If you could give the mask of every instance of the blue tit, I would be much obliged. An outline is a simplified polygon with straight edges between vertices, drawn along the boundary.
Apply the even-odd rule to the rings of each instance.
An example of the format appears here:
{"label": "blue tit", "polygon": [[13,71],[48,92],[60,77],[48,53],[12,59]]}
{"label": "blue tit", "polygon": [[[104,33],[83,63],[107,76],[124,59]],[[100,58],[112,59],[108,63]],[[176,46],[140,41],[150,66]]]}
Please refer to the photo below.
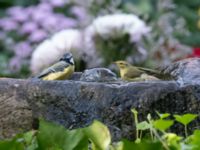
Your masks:
{"label": "blue tit", "polygon": [[35,77],[38,78],[39,78],[43,80],[60,80],[69,79],[73,73],[75,68],[73,57],[71,53],[68,53],[64,54],[62,58],[56,63],[43,71],[37,76]]}

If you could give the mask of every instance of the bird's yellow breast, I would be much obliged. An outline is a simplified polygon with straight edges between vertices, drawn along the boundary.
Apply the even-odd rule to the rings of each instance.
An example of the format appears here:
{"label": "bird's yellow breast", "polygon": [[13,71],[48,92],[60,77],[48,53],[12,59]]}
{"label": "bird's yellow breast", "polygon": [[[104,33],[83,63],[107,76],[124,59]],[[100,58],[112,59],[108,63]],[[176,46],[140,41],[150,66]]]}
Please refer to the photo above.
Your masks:
{"label": "bird's yellow breast", "polygon": [[70,65],[72,66],[69,66],[62,71],[57,72],[53,73],[51,73],[48,75],[42,78],[44,80],[62,80],[69,79],[72,74],[73,74],[74,70],[74,66]]}
{"label": "bird's yellow breast", "polygon": [[122,68],[124,69],[120,69],[120,75],[123,80],[125,78],[125,74],[129,71],[128,70],[127,68]]}

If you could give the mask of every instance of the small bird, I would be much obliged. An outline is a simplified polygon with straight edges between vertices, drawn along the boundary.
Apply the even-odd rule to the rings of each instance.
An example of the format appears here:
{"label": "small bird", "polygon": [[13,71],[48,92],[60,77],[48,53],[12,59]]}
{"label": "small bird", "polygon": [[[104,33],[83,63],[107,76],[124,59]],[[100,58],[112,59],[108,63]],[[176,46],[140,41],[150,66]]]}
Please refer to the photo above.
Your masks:
{"label": "small bird", "polygon": [[69,79],[72,74],[73,74],[75,67],[73,57],[71,53],[68,53],[64,54],[62,58],[56,63],[43,71],[37,76],[34,78],[39,78],[43,80],[60,80]]}
{"label": "small bird", "polygon": [[120,75],[123,80],[133,81],[146,80],[160,80],[157,78],[161,77],[161,73],[158,71],[146,68],[144,68],[133,66],[127,62],[125,61],[116,61],[115,63],[118,67],[120,71]]}

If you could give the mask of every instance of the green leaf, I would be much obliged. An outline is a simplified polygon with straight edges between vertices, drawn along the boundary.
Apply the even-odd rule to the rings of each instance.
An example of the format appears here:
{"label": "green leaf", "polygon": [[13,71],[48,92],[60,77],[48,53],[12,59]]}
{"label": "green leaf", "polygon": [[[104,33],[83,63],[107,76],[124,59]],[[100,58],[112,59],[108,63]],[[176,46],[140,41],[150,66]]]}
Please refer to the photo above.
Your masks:
{"label": "green leaf", "polygon": [[108,148],[111,142],[111,138],[110,133],[108,129],[105,125],[100,122],[95,120],[90,126],[83,129],[84,131],[84,132],[94,145],[96,149],[101,150],[109,149]]}
{"label": "green leaf", "polygon": [[167,113],[162,114],[157,111],[156,112],[160,118],[160,119],[164,119],[170,116],[170,115],[171,114]]}
{"label": "green leaf", "polygon": [[123,147],[123,142],[121,140],[120,142],[114,143],[111,145],[110,144],[110,149],[108,150],[124,150]]}
{"label": "green leaf", "polygon": [[166,133],[163,135],[163,139],[165,139],[167,143],[167,145],[173,149],[175,149],[180,150],[181,148],[180,142],[183,138],[173,133]]}
{"label": "green leaf", "polygon": [[167,133],[163,135],[164,137],[165,138],[166,138],[168,142],[179,141],[184,137],[181,137],[177,135],[174,133]]}
{"label": "green leaf", "polygon": [[160,130],[161,131],[165,131],[166,130],[173,125],[174,121],[170,120],[166,120],[160,119],[159,120],[155,120],[153,123],[153,124],[155,128]]}
{"label": "green leaf", "polygon": [[22,135],[20,134],[16,136],[12,139],[10,140],[8,140],[0,141],[0,150],[23,150],[24,148]]}
{"label": "green leaf", "polygon": [[24,133],[23,137],[26,143],[31,143],[32,140],[35,134],[35,131],[30,131],[26,133]]}
{"label": "green leaf", "polygon": [[148,122],[147,124],[147,121],[144,121],[139,123],[136,125],[136,128],[139,130],[146,130],[151,128],[151,126]]}
{"label": "green leaf", "polygon": [[30,131],[26,133],[25,132],[23,136],[24,140],[24,143],[26,147],[26,150],[36,150],[38,147],[37,139],[36,138],[36,131]]}
{"label": "green leaf", "polygon": [[38,147],[36,138],[35,133],[34,131],[30,131],[28,132],[23,134],[19,134],[12,138],[13,139],[8,140],[0,141],[0,150],[25,150],[23,149],[30,150],[36,150],[37,148]]}
{"label": "green leaf", "polygon": [[193,150],[199,150],[200,148],[200,141],[199,143],[200,135],[200,130],[195,130],[193,134],[193,136],[192,134],[189,138],[189,141],[188,142],[191,147],[193,147]]}
{"label": "green leaf", "polygon": [[88,150],[88,139],[86,138],[81,138],[83,139],[79,141],[79,142],[73,150]]}
{"label": "green leaf", "polygon": [[177,120],[180,124],[181,123],[186,126],[188,124],[195,119],[198,115],[194,114],[185,114],[183,115],[174,115],[176,122]]}
{"label": "green leaf", "polygon": [[73,150],[81,145],[82,147],[83,148],[79,150],[85,150],[85,149],[88,145],[87,140],[81,129],[71,130],[67,130],[62,126],[44,121],[45,120],[40,120],[39,133],[37,137],[38,137],[38,142],[39,150],[50,149],[61,149],[65,150],[65,149],[69,150]]}
{"label": "green leaf", "polygon": [[144,142],[137,143],[131,142],[127,140],[123,140],[122,143],[123,141],[123,150],[163,150],[162,145],[160,142],[152,143],[154,142],[150,143]]}

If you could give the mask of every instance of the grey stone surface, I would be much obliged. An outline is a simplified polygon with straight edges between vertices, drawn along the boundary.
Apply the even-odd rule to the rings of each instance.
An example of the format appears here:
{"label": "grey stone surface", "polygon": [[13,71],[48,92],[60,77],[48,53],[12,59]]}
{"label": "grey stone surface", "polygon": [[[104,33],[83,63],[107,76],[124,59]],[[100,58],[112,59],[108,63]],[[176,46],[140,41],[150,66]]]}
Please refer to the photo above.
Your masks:
{"label": "grey stone surface", "polygon": [[[35,122],[35,118],[43,117],[48,120],[61,124],[70,129],[87,126],[95,119],[99,120],[106,124],[110,129],[114,140],[117,140],[123,137],[133,139],[135,132],[133,116],[130,110],[132,108],[136,108],[139,113],[139,119],[141,120],[145,119],[147,114],[151,112],[154,116],[156,110],[162,113],[166,112],[175,114],[192,113],[200,114],[200,85],[198,84],[199,80],[200,72],[198,68],[200,65],[199,59],[179,61],[179,65],[173,64],[166,69],[169,73],[171,67],[174,76],[178,81],[181,77],[183,82],[187,80],[187,84],[181,84],[176,81],[159,81],[137,82],[127,83],[129,82],[112,82],[108,83],[98,82],[74,81],[75,80],[59,81],[24,80],[16,79],[0,79],[0,138],[4,138],[9,137],[19,132],[29,130]],[[200,122],[199,118],[189,126],[192,127],[198,127]],[[183,126],[175,125],[176,132],[183,132]],[[80,74],[72,79],[79,80]],[[191,75],[187,79],[187,72]],[[185,61],[188,63],[182,63]],[[193,69],[197,69],[194,72]]]}
{"label": "grey stone surface", "polygon": [[200,58],[189,58],[184,60],[178,61],[170,65],[163,68],[162,67],[162,72],[166,74],[170,74],[173,78],[181,84],[195,84],[200,83]]}
{"label": "grey stone surface", "polygon": [[116,81],[117,79],[117,77],[115,73],[110,70],[106,68],[92,68],[94,69],[89,69],[85,70],[81,76],[80,80],[82,81],[93,82],[109,82]]}

